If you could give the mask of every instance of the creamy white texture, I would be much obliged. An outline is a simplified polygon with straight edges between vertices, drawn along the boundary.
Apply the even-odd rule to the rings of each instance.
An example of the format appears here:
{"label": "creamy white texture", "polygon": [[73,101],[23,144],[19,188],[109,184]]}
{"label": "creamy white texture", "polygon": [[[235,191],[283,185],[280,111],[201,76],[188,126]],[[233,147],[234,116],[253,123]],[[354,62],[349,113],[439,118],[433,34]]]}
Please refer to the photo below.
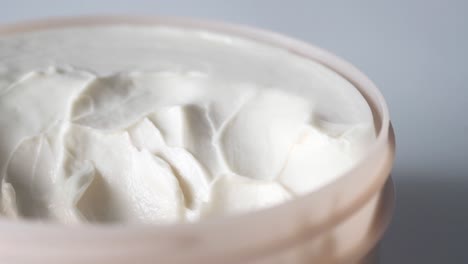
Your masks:
{"label": "creamy white texture", "polygon": [[317,189],[338,177],[360,160],[368,145],[375,139],[372,114],[365,100],[350,83],[324,66],[281,49],[235,37],[202,31],[162,27],[122,26],[71,28],[19,34],[0,38],[0,141],[1,211],[4,216],[51,220],[67,223],[94,222],[124,222],[167,223],[189,221],[268,207]]}

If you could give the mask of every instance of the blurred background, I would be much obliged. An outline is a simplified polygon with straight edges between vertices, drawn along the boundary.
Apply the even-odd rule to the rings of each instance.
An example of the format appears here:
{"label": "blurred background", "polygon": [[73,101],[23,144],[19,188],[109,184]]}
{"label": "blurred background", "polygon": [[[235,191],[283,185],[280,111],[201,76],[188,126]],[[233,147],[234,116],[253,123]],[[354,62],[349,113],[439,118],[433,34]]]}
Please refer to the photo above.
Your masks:
{"label": "blurred background", "polygon": [[69,16],[97,14],[129,14],[185,16],[221,20],[269,29],[318,45],[346,59],[358,67],[373,80],[382,91],[388,102],[397,138],[397,158],[393,174],[397,192],[397,207],[393,222],[384,240],[381,256],[381,264],[419,264],[468,263],[468,50],[468,1],[443,0],[345,1],[323,1],[303,0],[287,1],[271,0],[201,1],[88,0],[70,1],[48,0],[37,1],[11,0],[0,0],[0,24],[52,16]]}

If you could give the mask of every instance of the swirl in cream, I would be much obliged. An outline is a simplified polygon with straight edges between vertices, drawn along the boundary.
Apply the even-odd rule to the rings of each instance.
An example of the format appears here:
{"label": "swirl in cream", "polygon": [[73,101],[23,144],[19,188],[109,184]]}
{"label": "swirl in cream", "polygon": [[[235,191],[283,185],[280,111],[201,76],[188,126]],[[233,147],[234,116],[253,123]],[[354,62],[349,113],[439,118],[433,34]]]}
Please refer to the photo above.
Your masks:
{"label": "swirl in cream", "polygon": [[96,222],[123,222],[168,223],[194,220],[268,207],[317,189],[339,176],[359,160],[367,145],[375,139],[371,111],[363,98],[351,84],[338,75],[319,64],[274,47],[236,37],[203,31],[161,27],[127,26],[61,29],[21,34],[0,38],[0,136],[1,206],[4,216],[54,220],[65,223]]}

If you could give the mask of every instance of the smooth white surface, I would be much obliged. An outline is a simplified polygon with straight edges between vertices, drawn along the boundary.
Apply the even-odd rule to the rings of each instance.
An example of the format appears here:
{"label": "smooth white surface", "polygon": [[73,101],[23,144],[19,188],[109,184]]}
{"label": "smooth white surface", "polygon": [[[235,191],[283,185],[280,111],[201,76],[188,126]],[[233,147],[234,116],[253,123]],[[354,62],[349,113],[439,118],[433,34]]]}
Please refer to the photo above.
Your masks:
{"label": "smooth white surface", "polygon": [[236,37],[203,31],[162,27],[118,25],[88,28],[72,28],[34,32],[0,37],[0,157],[3,209],[7,216],[59,221],[65,223],[94,222],[125,222],[162,223],[193,221],[209,217],[244,212],[271,206],[317,189],[337,178],[358,162],[375,139],[375,130],[371,111],[366,101],[350,83],[334,72],[319,64],[278,48]]}
{"label": "smooth white surface", "polygon": [[466,161],[468,119],[466,117],[468,94],[466,87],[468,52],[468,29],[467,2],[462,0],[371,1],[316,1],[300,0],[287,3],[277,0],[202,1],[147,1],[143,0],[123,1],[61,1],[53,0],[33,1],[19,0],[15,1],[1,0],[0,21],[11,22],[40,17],[111,13],[190,16],[224,20],[270,29],[308,41],[342,56],[365,72],[378,86],[386,97],[390,109],[397,138],[397,159],[393,175],[397,192],[397,207],[394,221],[384,241],[381,262],[385,264],[400,263],[404,264],[423,263],[431,264],[468,262],[465,240],[468,235],[468,215],[466,208],[468,181],[468,172]]}

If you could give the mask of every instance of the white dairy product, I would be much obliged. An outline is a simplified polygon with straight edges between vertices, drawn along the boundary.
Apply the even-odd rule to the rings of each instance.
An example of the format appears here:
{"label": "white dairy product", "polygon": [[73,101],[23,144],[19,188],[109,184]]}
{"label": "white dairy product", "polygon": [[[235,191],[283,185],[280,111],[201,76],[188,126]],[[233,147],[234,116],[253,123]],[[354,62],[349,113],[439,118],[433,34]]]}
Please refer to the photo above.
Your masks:
{"label": "white dairy product", "polygon": [[271,206],[315,190],[334,180],[359,161],[368,146],[375,138],[372,113],[364,98],[350,83],[324,66],[281,49],[237,37],[199,30],[162,27],[116,25],[87,28],[70,28],[33,32],[0,37],[0,134],[1,212],[5,217],[50,220],[64,223],[107,222],[168,223],[189,221],[253,210]]}

